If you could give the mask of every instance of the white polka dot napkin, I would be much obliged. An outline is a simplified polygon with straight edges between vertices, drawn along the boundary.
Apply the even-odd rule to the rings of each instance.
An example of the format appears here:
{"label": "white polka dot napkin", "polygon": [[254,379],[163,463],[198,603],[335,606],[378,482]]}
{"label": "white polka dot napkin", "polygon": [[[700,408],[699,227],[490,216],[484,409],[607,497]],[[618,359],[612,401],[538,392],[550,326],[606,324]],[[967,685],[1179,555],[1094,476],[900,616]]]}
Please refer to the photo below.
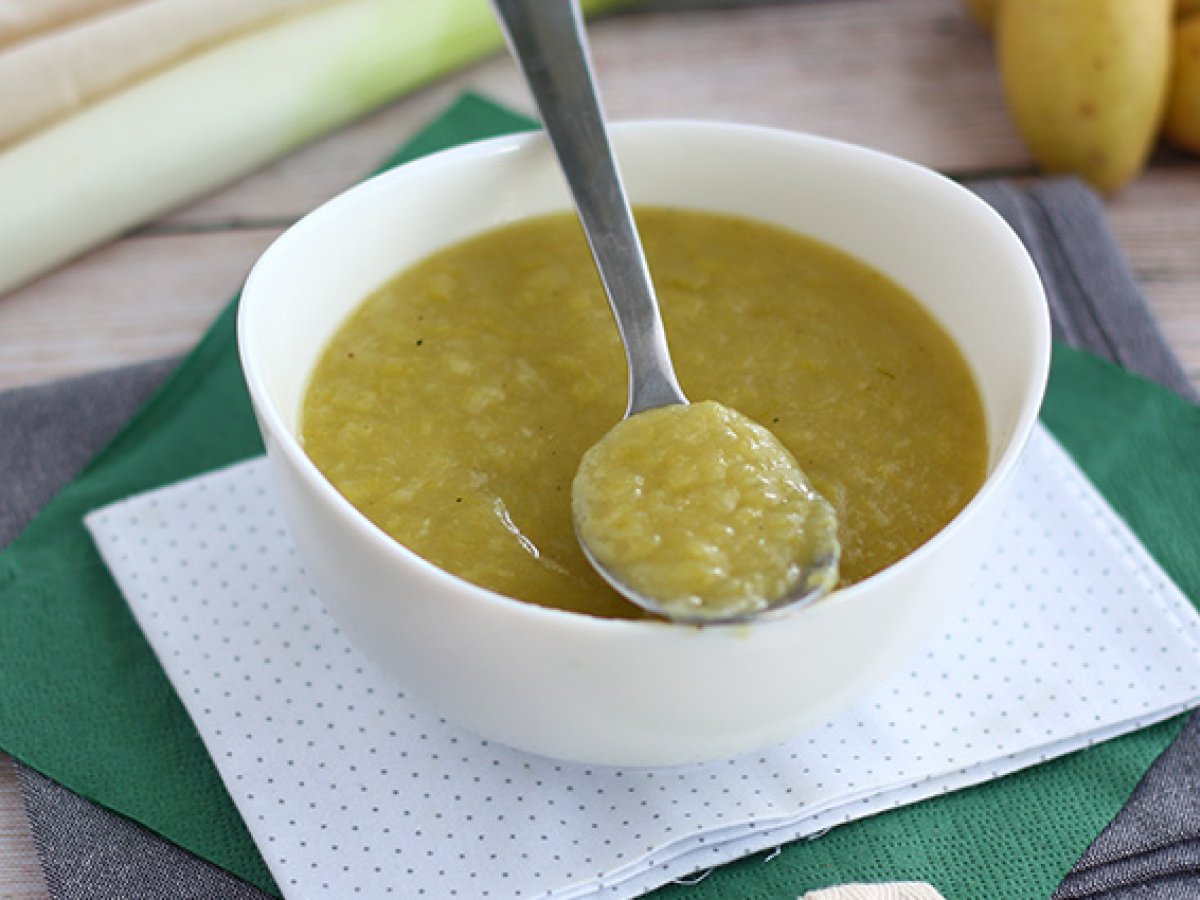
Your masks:
{"label": "white polka dot napkin", "polygon": [[253,461],[112,505],[88,517],[95,540],[198,729],[279,885],[291,897],[552,897],[631,896],[688,873],[887,809],[987,780],[1152,723],[1200,703],[1199,620],[1193,609],[1047,433],[1037,431],[1017,477],[996,545],[954,617],[909,666],[835,720],[761,753],[711,764],[672,769],[611,769],[556,763],[488,743],[423,710],[367,663],[341,634],[309,587],[279,513],[264,460]]}

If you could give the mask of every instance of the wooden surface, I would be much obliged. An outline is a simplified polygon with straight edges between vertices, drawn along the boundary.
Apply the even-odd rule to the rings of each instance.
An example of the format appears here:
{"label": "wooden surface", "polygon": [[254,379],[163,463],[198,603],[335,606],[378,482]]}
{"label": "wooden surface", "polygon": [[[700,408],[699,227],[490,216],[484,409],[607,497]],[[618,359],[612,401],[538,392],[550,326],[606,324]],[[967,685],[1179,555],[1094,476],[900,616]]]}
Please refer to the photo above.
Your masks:
{"label": "wooden surface", "polygon": [[[802,3],[702,10],[674,9],[625,13],[594,23],[590,35],[608,114],[614,119],[661,117],[731,120],[803,130],[865,144],[915,160],[959,178],[1032,174],[1031,162],[1005,112],[989,39],[963,13],[957,0],[812,0]],[[306,210],[361,178],[463,89],[472,88],[527,112],[531,107],[508,59],[496,57],[403,99],[377,114],[124,239],[96,250],[37,282],[0,299],[0,389],[185,351],[234,293],[254,260],[271,239]],[[1108,204],[1110,223],[1168,337],[1195,384],[1200,381],[1200,162],[1163,151],[1143,176]],[[12,777],[0,757],[0,897],[45,898]]]}

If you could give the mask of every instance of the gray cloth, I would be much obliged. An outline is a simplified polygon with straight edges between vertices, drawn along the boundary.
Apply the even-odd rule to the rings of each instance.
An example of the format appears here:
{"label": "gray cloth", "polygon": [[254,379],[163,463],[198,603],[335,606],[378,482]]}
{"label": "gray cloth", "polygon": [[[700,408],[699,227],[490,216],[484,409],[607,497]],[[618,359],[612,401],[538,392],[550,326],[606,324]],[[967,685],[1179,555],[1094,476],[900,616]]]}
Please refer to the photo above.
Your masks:
{"label": "gray cloth", "polygon": [[1050,308],[1054,338],[1086,350],[1166,386],[1193,402],[1199,398],[1180,363],[1167,344],[1127,264],[1105,222],[1104,209],[1097,195],[1072,179],[1057,179],[1038,182],[1023,191],[1006,182],[990,182],[974,186],[975,192],[992,205],[1023,239],[1041,274]]}
{"label": "gray cloth", "polygon": [[162,360],[89,376],[9,391],[0,395],[0,503],[0,549],[5,548],[60,487],[70,481],[99,449],[109,442],[174,366],[174,360]]}
{"label": "gray cloth", "polygon": [[271,896],[213,864],[194,855],[135,822],[88,801],[18,762],[18,775],[34,839],[50,896],[56,900],[263,900],[271,900]]}
{"label": "gray cloth", "polygon": [[1055,893],[1052,900],[1065,900],[1154,898],[1158,900],[1193,900],[1200,895],[1200,715],[1194,715],[1177,738],[1148,771],[1121,812],[1090,846]]}
{"label": "gray cloth", "polygon": [[[1197,394],[1162,337],[1104,221],[1103,208],[1095,195],[1077,181],[1042,181],[1026,190],[993,181],[974,188],[1008,220],[1030,249],[1048,287],[1055,337],[1111,359],[1194,400]],[[18,767],[28,813],[52,896],[57,900],[153,898],[242,899],[268,896],[130,821],[78,797],[26,767]],[[1200,720],[1194,717],[1173,745],[1149,771],[1128,804],[1075,866],[1055,896],[1059,900],[1200,897],[1200,794],[1196,784],[1200,763]],[[119,427],[166,372],[165,364],[122,370],[0,396],[0,484],[6,485],[0,514],[0,547]]]}

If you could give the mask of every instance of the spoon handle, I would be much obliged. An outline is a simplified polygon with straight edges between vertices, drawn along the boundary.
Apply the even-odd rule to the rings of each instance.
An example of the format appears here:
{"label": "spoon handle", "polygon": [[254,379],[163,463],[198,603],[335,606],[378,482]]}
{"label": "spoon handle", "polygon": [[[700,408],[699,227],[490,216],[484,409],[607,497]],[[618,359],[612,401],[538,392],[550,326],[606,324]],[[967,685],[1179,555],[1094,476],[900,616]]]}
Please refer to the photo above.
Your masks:
{"label": "spoon handle", "polygon": [[629,403],[626,415],[661,406],[687,402],[678,384],[670,358],[658,304],[625,190],[609,143],[591,69],[581,14],[575,0],[492,0],[513,54],[524,74],[569,187],[590,246],[625,349],[629,370]]}

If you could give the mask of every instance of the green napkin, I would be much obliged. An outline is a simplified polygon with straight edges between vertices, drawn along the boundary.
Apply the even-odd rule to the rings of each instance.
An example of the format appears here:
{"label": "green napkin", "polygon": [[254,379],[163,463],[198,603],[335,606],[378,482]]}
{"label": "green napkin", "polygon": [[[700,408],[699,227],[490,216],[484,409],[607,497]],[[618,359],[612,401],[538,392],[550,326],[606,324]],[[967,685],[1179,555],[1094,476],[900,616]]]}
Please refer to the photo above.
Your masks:
{"label": "green napkin", "polygon": [[[261,446],[237,365],[232,304],[171,379],[119,436],[42,513],[0,559],[0,748],[84,796],[133,818],[203,857],[268,890],[276,890],[186,713],[171,689],[80,522],[85,512],[109,502],[257,454]],[[696,886],[663,888],[662,895],[774,897],[836,882],[912,878],[932,881],[950,897],[1046,897],[1096,833],[1116,812],[1150,761],[1164,748],[1179,725],[1174,721],[992,783],[837,829],[818,841],[798,842],[767,863],[759,856],[724,867]],[[1200,444],[1200,410],[1155,386],[1085,354],[1057,347],[1044,419],[1189,596],[1200,597],[1200,563],[1194,557],[1194,510],[1200,507],[1200,475],[1188,453]],[[468,94],[408,144],[388,166],[457,143],[533,126],[532,122]]]}

